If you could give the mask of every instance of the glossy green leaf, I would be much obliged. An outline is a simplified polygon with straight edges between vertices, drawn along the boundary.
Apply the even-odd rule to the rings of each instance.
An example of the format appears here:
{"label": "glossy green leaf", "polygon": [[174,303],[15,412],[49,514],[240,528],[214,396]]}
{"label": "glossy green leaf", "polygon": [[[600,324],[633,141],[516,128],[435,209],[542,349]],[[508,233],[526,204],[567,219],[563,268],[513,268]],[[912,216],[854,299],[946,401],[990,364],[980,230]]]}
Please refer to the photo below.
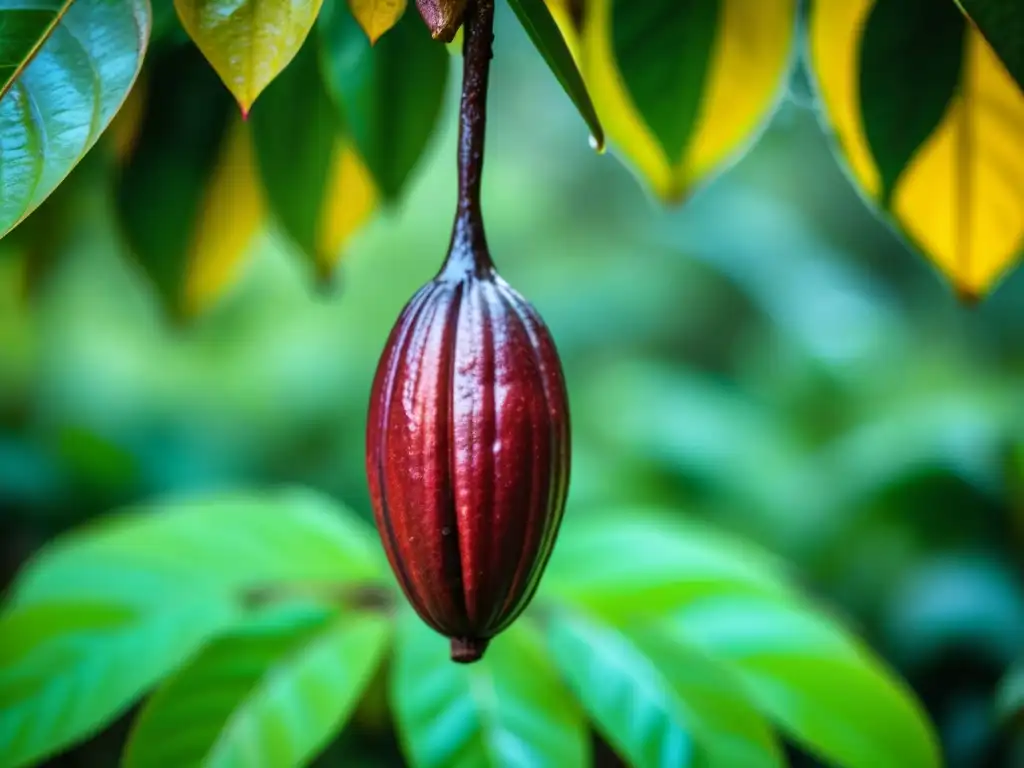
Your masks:
{"label": "glossy green leaf", "polygon": [[605,142],[603,129],[580,72],[565,40],[544,0],[509,0],[510,5],[533,43],[587,124],[597,148],[603,148]]}
{"label": "glossy green leaf", "polygon": [[157,290],[159,297],[174,319],[188,319],[205,309],[220,293],[236,270],[262,220],[261,201],[254,183],[247,130],[242,125],[227,94],[197,51],[191,45],[166,52],[147,73],[147,89],[154,97],[147,99],[139,134],[118,178],[117,207],[121,227],[131,252]]}
{"label": "glossy green leaf", "polygon": [[636,768],[674,768],[691,765],[713,768],[783,766],[781,751],[766,721],[751,706],[742,687],[707,656],[650,629],[622,630],[578,617],[553,619],[548,636],[557,664],[606,738]]}
{"label": "glossy green leaf", "polygon": [[321,7],[322,0],[196,0],[173,0],[182,25],[236,99],[244,115],[248,113],[258,96],[289,63],[301,47],[316,19]]}
{"label": "glossy green leaf", "polygon": [[[87,736],[123,712],[152,685],[191,656],[209,638],[236,620],[236,608],[219,595],[183,592],[154,606],[134,606],[98,596],[93,600],[56,599],[7,608],[0,616],[0,761],[7,768],[30,765]],[[120,579],[129,581],[135,574],[122,569]]]}
{"label": "glossy green leaf", "polygon": [[385,571],[373,532],[355,516],[313,492],[295,490],[261,494],[233,493],[155,503],[103,519],[47,545],[21,572],[11,592],[14,605],[26,605],[55,600],[117,599],[134,605],[147,605],[168,592],[232,593],[371,580],[383,577]]}
{"label": "glossy green leaf", "polygon": [[360,158],[356,156],[335,109],[323,87],[317,54],[319,39],[312,37],[290,66],[270,87],[251,119],[259,171],[269,206],[279,225],[309,259],[321,281],[330,280],[345,242],[373,213],[377,199],[376,190]]}
{"label": "glossy green leaf", "polygon": [[653,0],[640,4],[630,0],[613,0],[611,25],[612,47],[626,89],[638,112],[662,147],[669,162],[674,164],[680,161],[695,130],[720,15],[718,0]]}
{"label": "glossy green leaf", "polygon": [[828,762],[846,768],[927,768],[941,765],[939,748],[926,715],[907,687],[836,623],[804,607],[745,596],[711,598],[686,607],[673,622],[673,629],[680,641],[697,646],[741,678],[757,706],[777,723],[785,733]]}
{"label": "glossy green leaf", "polygon": [[150,31],[151,11],[147,0],[1,0],[0,5],[0,237],[8,232],[50,195],[96,141],[125,100],[139,72]]}
{"label": "glossy green leaf", "polygon": [[443,46],[433,41],[421,19],[415,13],[408,13],[373,47],[343,1],[334,0],[326,5],[320,21],[324,52],[325,76],[329,91],[340,109],[356,146],[385,198],[392,202],[397,200],[426,148],[440,117],[450,66],[450,58]]}
{"label": "glossy green leaf", "polygon": [[710,595],[751,594],[773,597],[789,595],[780,565],[758,549],[673,514],[641,509],[629,509],[608,513],[567,514],[541,589],[543,596],[580,606],[607,619],[623,620],[633,616],[656,615]]}
{"label": "glossy green leaf", "polygon": [[938,127],[957,92],[963,61],[967,22],[952,3],[937,3],[932,0],[878,0],[867,17],[861,42],[860,98],[865,134],[881,176],[883,205],[889,205],[898,180],[922,144]]}
{"label": "glossy green leaf", "polygon": [[1017,0],[955,0],[967,13],[991,46],[1020,88],[1024,93],[1024,5]]}
{"label": "glossy green leaf", "polygon": [[562,685],[533,630],[521,622],[493,640],[482,660],[470,665],[457,665],[450,660],[448,642],[426,627],[411,611],[405,612],[399,623],[391,682],[391,700],[403,749],[413,768],[559,768],[590,765],[588,730],[582,712]]}
{"label": "glossy green leaf", "polygon": [[296,606],[258,616],[214,641],[149,699],[137,720],[126,747],[124,762],[125,768],[151,768],[201,765],[213,768],[304,765],[321,750],[352,713],[381,658],[386,645],[388,626],[386,619]]}

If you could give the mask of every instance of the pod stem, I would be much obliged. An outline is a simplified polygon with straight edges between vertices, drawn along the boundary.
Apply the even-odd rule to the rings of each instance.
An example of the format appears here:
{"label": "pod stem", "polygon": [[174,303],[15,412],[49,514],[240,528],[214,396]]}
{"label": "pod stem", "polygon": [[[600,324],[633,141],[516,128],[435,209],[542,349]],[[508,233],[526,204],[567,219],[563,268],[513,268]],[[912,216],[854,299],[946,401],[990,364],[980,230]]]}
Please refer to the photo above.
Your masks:
{"label": "pod stem", "polygon": [[487,113],[487,101],[490,66],[493,53],[494,0],[469,0],[464,16],[463,82],[460,112],[460,123],[458,157],[458,206],[448,256],[441,272],[452,274],[474,273],[481,276],[490,272],[493,268],[487,245],[480,199],[483,167]]}

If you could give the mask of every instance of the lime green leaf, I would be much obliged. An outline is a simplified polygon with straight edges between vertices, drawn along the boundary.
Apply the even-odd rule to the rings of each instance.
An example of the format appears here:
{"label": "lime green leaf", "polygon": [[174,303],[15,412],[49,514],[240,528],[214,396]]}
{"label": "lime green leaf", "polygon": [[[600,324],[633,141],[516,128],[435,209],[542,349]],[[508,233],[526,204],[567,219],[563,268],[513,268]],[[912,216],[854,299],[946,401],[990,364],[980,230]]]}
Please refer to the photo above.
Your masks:
{"label": "lime green leaf", "polygon": [[162,594],[199,591],[213,594],[294,585],[348,582],[379,579],[385,574],[373,531],[355,516],[311,492],[296,490],[262,494],[225,494],[153,504],[98,521],[45,547],[22,571],[11,592],[15,606],[54,600],[115,599],[146,606]]}
{"label": "lime green leaf", "polygon": [[[809,58],[826,115],[854,182],[870,202],[881,207],[888,201],[887,216],[893,225],[949,278],[961,296],[974,301],[989,291],[1010,266],[1019,259],[1024,243],[1024,187],[1016,181],[1024,175],[1024,156],[1019,138],[1024,134],[1024,93],[980,34],[969,24],[964,37],[956,93],[931,132],[921,141],[890,191],[886,186],[893,176],[891,168],[881,168],[869,140],[860,90],[864,68],[874,65],[863,57],[864,36],[876,7],[875,0],[814,3],[809,24]],[[887,93],[926,93],[931,72],[908,66],[885,71]],[[907,143],[920,132],[920,124],[906,138]],[[871,121],[876,124],[883,118],[876,114]],[[891,157],[880,158],[891,166]]]}
{"label": "lime green leaf", "polygon": [[[677,202],[740,151],[758,131],[777,100],[790,63],[796,23],[796,0],[685,2],[661,0],[639,4],[625,0],[594,0],[586,4],[579,41],[569,45],[577,50],[587,88],[610,141],[664,201]],[[565,34],[571,28],[564,20],[560,26]],[[563,2],[558,11],[567,19]]]}
{"label": "lime green leaf", "polygon": [[587,124],[597,148],[603,148],[605,141],[604,132],[580,72],[565,40],[544,0],[510,0],[510,5],[533,43]]}
{"label": "lime green leaf", "polygon": [[481,661],[466,666],[450,662],[448,642],[426,627],[411,611],[406,611],[399,624],[392,678],[392,705],[405,754],[414,768],[504,768],[508,766],[531,766],[557,768],[590,764],[588,732],[583,715],[559,680],[533,631],[520,622],[494,640]]}
{"label": "lime green leaf", "polygon": [[407,14],[373,47],[343,2],[336,0],[327,4],[320,22],[324,50],[325,76],[329,90],[342,112],[355,145],[384,197],[391,202],[398,199],[412,171],[426,148],[440,117],[450,64],[445,47],[432,40],[425,26],[416,14]]}
{"label": "lime green leaf", "polygon": [[1024,714],[1024,659],[1013,667],[1000,684],[997,701],[997,708],[1001,716],[1007,720]]}
{"label": "lime green leaf", "polygon": [[938,126],[955,95],[960,77],[966,28],[965,20],[952,3],[936,3],[932,0],[878,0],[866,20],[861,47],[860,99],[866,137],[881,176],[883,205],[889,205],[896,183],[918,149]]}
{"label": "lime green leaf", "polygon": [[720,15],[719,0],[650,0],[640,6],[630,0],[613,0],[611,26],[613,52],[629,96],[640,116],[658,141],[671,164],[679,162],[695,129]]}
{"label": "lime green leaf", "polygon": [[964,9],[1003,63],[1020,88],[1024,92],[1024,4],[1010,0],[957,0],[958,4]]}
{"label": "lime green leaf", "polygon": [[559,667],[609,742],[636,768],[673,768],[690,764],[714,768],[783,766],[782,754],[768,724],[748,702],[745,692],[739,684],[705,655],[650,629],[620,630],[578,617],[553,619],[548,639]]}
{"label": "lime green leaf", "polygon": [[291,65],[269,88],[251,120],[259,169],[268,203],[280,226],[311,261],[320,280],[329,281],[345,243],[371,216],[377,203],[376,189],[362,161],[343,132],[343,127],[322,84],[316,49],[318,41],[316,37],[310,39]]}
{"label": "lime green leaf", "polygon": [[696,646],[741,677],[755,703],[787,734],[829,762],[847,768],[892,768],[940,766],[940,752],[927,717],[907,687],[838,625],[805,608],[747,596],[716,597],[689,606],[680,612],[672,627],[680,641]]}
{"label": "lime green leaf", "polygon": [[118,179],[117,198],[118,213],[128,245],[174,319],[190,319],[211,305],[230,283],[263,219],[262,200],[255,178],[249,131],[233,110],[231,101],[198,53],[190,46],[168,52],[147,75],[147,88],[158,97],[147,99],[139,135]]}
{"label": "lime green leaf", "polygon": [[[741,594],[784,596],[790,593],[778,564],[759,550],[673,514],[631,508],[607,514],[567,515],[541,588],[544,596],[580,606],[607,619],[621,620],[640,615],[655,615],[710,595]],[[625,552],[643,556],[623,556]]]}
{"label": "lime green leaf", "polygon": [[151,12],[148,0],[4,0],[0,5],[0,237],[7,233],[47,198],[96,141],[121,106],[139,72],[150,31]]}
{"label": "lime green leaf", "polygon": [[395,25],[406,9],[406,0],[348,0],[350,10],[364,31],[372,46],[378,39]]}
{"label": "lime green leaf", "polygon": [[126,747],[124,766],[150,768],[196,765],[224,767],[250,765],[284,766],[303,765],[320,751],[352,713],[381,658],[387,640],[388,622],[382,618],[293,607],[257,617],[214,641],[151,697],[139,716]]}
{"label": "lime green leaf", "polygon": [[[150,609],[103,599],[72,601],[57,600],[10,608],[0,615],[0,735],[0,751],[4,766],[28,766],[91,734],[124,711],[152,685],[191,656],[209,638],[231,624],[237,616],[233,605],[219,596],[183,593]],[[121,579],[132,579],[131,571],[122,571]]]}
{"label": "lime green leaf", "polygon": [[322,0],[189,0],[173,0],[182,25],[233,95],[244,115],[248,113],[258,96],[289,63],[301,47],[316,20]]}

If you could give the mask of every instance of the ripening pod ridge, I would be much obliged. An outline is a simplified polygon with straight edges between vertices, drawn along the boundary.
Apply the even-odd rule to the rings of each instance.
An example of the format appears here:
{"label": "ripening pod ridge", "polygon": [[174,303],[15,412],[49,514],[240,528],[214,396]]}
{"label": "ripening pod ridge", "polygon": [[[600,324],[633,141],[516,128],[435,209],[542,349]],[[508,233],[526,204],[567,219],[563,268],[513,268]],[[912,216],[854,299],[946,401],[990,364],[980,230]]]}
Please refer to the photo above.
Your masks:
{"label": "ripening pod ridge", "polygon": [[570,450],[568,405],[561,365],[548,330],[534,308],[490,267],[479,271],[470,264],[452,260],[442,273],[418,292],[405,307],[387,343],[372,390],[366,458],[376,522],[392,568],[405,595],[424,621],[452,640],[452,659],[465,662],[478,660],[489,639],[511,624],[531,600],[554,544],[562,517],[568,485]]}

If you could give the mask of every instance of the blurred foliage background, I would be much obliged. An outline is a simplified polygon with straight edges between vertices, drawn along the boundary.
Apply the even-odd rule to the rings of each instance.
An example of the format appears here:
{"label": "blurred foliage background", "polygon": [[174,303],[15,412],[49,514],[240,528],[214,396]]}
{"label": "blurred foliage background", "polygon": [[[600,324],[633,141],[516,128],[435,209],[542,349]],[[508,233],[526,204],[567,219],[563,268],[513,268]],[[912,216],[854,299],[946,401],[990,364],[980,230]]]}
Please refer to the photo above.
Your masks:
{"label": "blurred foliage background", "polygon": [[[622,502],[650,502],[683,510],[754,540],[792,560],[808,588],[840,608],[856,629],[908,679],[935,719],[951,766],[1024,765],[1022,738],[995,713],[996,688],[1024,647],[1024,355],[1024,274],[1011,275],[981,306],[968,307],[862,203],[833,157],[804,78],[797,72],[770,127],[750,153],[677,210],[661,210],[621,165],[590,150],[583,125],[504,5],[499,13],[484,201],[492,250],[505,277],[534,302],[552,329],[566,367],[573,410],[574,463],[569,516]],[[363,468],[365,413],[375,363],[400,307],[438,268],[448,243],[455,196],[456,89],[450,86],[443,125],[401,205],[386,210],[352,242],[331,285],[316,285],[283,236],[269,230],[257,237],[240,282],[213,309],[185,328],[169,324],[111,221],[112,200],[89,180],[89,161],[75,171],[72,227],[48,249],[23,250],[15,237],[0,242],[0,567],[4,585],[34,549],[69,527],[131,501],[184,492],[300,483],[322,489],[371,518]],[[356,723],[371,765],[397,761],[383,720],[365,717]],[[64,764],[104,764],[103,739],[74,751]]]}

